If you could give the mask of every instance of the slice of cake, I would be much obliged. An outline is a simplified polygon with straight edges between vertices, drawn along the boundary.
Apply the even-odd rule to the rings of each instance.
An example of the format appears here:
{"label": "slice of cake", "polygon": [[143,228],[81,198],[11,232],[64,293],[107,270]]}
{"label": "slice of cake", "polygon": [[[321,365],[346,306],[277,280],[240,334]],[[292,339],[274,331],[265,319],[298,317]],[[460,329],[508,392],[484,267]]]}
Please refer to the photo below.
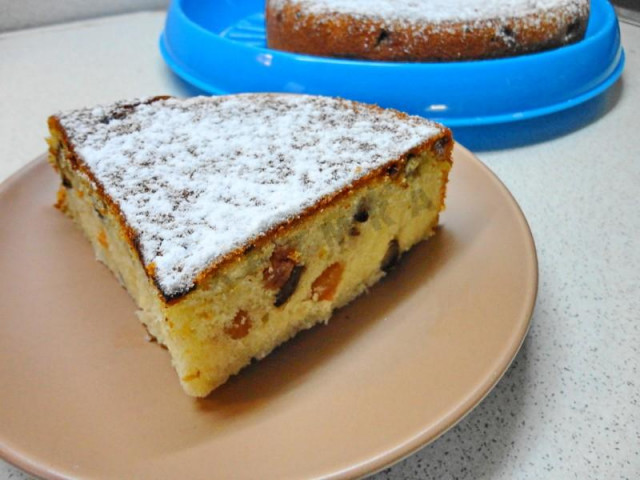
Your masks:
{"label": "slice of cake", "polygon": [[270,48],[315,55],[390,61],[448,61],[504,57],[550,49],[575,42],[584,37],[589,17],[589,0],[288,0],[267,0],[266,9],[267,41]]}
{"label": "slice of cake", "polygon": [[192,396],[205,396],[254,359],[260,359],[297,332],[328,320],[333,310],[349,302],[381,278],[409,247],[433,234],[442,210],[453,142],[448,129],[418,117],[338,99],[297,95],[248,94],[183,100],[163,97],[77,110],[50,117],[50,161],[62,177],[57,206],[76,221],[91,242],[99,259],[112,270],[140,307],[139,317],[153,337],[168,348],[185,392]]}

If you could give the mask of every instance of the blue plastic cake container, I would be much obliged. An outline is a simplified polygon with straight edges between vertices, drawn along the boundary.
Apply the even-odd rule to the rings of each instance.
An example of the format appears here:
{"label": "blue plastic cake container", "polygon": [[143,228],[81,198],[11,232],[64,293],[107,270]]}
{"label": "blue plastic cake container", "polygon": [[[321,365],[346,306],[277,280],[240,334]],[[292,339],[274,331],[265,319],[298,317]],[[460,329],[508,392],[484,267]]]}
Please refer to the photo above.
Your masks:
{"label": "blue plastic cake container", "polygon": [[601,94],[615,82],[622,72],[624,57],[616,14],[607,0],[591,0],[591,15],[585,38],[578,43],[545,52],[502,59],[443,63],[407,63],[362,61],[311,56],[277,51],[266,47],[264,19],[264,0],[172,0],[159,44],[162,56],[177,75],[203,92],[213,94],[248,92],[290,92],[337,96],[393,108],[439,121],[452,128],[457,139],[471,148],[500,148],[544,139],[578,127],[597,115],[605,106]]}

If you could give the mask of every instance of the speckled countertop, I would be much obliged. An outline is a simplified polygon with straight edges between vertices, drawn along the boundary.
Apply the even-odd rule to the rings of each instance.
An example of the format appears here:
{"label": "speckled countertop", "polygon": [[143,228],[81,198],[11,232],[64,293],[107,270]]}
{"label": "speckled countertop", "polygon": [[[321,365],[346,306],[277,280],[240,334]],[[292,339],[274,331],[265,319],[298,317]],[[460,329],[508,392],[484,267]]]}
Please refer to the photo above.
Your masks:
{"label": "speckled countertop", "polygon": [[[622,23],[621,28],[628,61],[623,77],[607,96],[608,112],[584,128],[544,143],[497,152],[478,152],[478,156],[499,176],[515,196],[530,223],[537,244],[540,273],[539,294],[530,332],[512,367],[488,397],[458,425],[429,446],[372,477],[376,479],[640,479],[640,73],[640,27]],[[165,14],[150,12],[0,35],[0,181],[44,151],[47,115],[54,111],[154,93],[169,93],[184,97],[192,92],[166,69],[155,45]],[[0,480],[32,478],[0,460]]]}

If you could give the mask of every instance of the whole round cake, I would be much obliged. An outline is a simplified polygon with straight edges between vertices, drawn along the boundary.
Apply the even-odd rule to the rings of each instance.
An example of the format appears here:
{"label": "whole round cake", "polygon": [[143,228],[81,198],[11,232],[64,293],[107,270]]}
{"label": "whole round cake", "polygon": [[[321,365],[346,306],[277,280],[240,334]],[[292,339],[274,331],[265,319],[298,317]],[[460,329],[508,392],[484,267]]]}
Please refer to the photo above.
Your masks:
{"label": "whole round cake", "polygon": [[450,61],[495,58],[525,54],[559,47],[579,41],[584,37],[589,17],[589,0],[268,0],[266,8],[267,40],[269,48],[314,55],[385,61]]}

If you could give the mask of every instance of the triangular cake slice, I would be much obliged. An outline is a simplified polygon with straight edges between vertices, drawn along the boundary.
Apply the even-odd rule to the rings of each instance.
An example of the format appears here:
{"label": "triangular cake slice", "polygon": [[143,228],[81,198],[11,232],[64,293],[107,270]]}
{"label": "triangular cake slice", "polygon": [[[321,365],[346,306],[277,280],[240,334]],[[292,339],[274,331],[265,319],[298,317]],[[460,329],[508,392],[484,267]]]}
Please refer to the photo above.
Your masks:
{"label": "triangular cake slice", "polygon": [[433,234],[442,210],[453,145],[449,130],[424,119],[340,99],[298,95],[248,94],[244,95],[182,99],[160,97],[72,111],[50,117],[50,161],[62,177],[57,205],[83,229],[99,257],[114,273],[140,307],[139,317],[153,337],[168,348],[185,392],[192,396],[205,396],[255,358],[261,358],[297,332],[328,320],[333,310],[352,300],[385,275],[403,252]]}

